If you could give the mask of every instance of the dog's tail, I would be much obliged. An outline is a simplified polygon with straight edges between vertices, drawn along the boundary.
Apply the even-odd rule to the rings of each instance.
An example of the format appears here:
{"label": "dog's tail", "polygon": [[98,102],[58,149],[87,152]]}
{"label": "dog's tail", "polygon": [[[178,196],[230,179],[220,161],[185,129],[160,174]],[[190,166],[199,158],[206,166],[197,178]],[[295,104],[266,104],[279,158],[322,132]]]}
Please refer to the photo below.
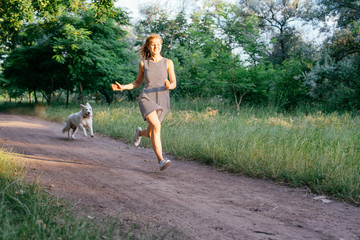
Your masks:
{"label": "dog's tail", "polygon": [[63,129],[62,130],[63,135],[67,130],[68,132],[70,128],[69,127],[67,123],[66,123]]}

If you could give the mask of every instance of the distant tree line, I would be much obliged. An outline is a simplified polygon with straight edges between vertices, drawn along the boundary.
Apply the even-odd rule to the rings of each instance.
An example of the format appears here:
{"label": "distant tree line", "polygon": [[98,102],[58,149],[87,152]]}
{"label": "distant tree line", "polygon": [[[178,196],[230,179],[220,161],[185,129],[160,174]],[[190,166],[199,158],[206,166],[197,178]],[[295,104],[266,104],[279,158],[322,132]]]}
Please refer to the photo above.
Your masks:
{"label": "distant tree line", "polygon": [[[178,99],[187,98],[215,98],[230,102],[240,109],[243,103],[262,105],[272,104],[288,110],[303,104],[321,106],[332,111],[345,110],[356,111],[360,109],[360,2],[352,0],[241,0],[236,4],[229,4],[218,0],[206,1],[201,8],[193,8],[191,3],[173,11],[156,4],[141,9],[142,19],[134,24],[130,24],[128,13],[122,9],[114,7],[114,2],[110,0],[103,1],[67,0],[52,1],[48,0],[3,0],[0,4],[0,35],[1,57],[0,94],[14,99],[25,95],[37,102],[39,93],[49,104],[61,95],[68,103],[76,95],[82,102],[90,95],[100,101],[115,102],[114,95],[109,86],[114,81],[125,83],[135,80],[139,59],[137,48],[149,33],[159,33],[163,39],[163,56],[173,59],[178,80],[178,86],[171,95]],[[318,37],[323,37],[323,44],[319,46],[305,39],[304,35],[299,29],[303,26],[317,30]],[[120,94],[124,98],[134,100],[139,92],[128,91]],[[334,23],[330,27],[325,22],[329,19]]]}

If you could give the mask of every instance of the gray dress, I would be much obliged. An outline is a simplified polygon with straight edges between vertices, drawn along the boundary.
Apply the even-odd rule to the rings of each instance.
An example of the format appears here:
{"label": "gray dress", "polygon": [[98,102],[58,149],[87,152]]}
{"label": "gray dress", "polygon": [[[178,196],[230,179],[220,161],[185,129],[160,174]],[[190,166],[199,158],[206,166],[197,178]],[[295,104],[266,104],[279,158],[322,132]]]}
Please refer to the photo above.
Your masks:
{"label": "gray dress", "polygon": [[168,78],[167,64],[167,60],[168,59],[164,58],[158,62],[153,62],[149,60],[144,60],[144,76],[145,86],[140,95],[138,99],[138,104],[142,115],[145,121],[148,115],[152,112],[156,110],[159,120],[162,121],[165,115],[170,109],[170,104],[169,91],[164,85],[164,80]]}

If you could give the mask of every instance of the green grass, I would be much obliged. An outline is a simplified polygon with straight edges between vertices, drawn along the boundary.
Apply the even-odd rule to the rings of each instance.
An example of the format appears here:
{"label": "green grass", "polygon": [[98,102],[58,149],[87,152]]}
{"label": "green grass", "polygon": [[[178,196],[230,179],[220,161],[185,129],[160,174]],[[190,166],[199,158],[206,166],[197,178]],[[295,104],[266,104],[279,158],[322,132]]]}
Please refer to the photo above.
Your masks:
{"label": "green grass", "polygon": [[[197,101],[172,102],[172,111],[166,116],[162,126],[162,141],[164,151],[173,154],[179,158],[195,160],[211,165],[223,170],[264,179],[269,179],[295,186],[305,186],[317,193],[328,194],[360,206],[360,117],[349,113],[339,114],[335,113],[327,114],[316,112],[306,114],[299,111],[289,114],[279,113],[275,107],[259,108],[243,107],[238,113],[222,102]],[[132,140],[134,132],[137,126],[147,127],[142,119],[136,103],[121,102],[110,106],[93,104],[94,112],[94,128],[96,133],[102,133],[115,138],[121,138],[128,142]],[[75,106],[68,108],[58,106],[45,109],[49,119],[63,122],[69,113],[78,111],[79,107]],[[150,141],[145,139],[140,145],[151,147]]]}
{"label": "green grass", "polygon": [[152,233],[151,230],[143,229],[136,229],[135,225],[125,232],[116,219],[110,217],[100,222],[95,219],[90,219],[85,216],[75,216],[73,207],[65,202],[50,195],[40,188],[38,184],[28,184],[24,182],[24,169],[19,166],[15,159],[21,156],[12,154],[0,149],[0,239],[8,240],[9,239],[34,239],[38,240],[43,239],[161,239],[163,238]]}

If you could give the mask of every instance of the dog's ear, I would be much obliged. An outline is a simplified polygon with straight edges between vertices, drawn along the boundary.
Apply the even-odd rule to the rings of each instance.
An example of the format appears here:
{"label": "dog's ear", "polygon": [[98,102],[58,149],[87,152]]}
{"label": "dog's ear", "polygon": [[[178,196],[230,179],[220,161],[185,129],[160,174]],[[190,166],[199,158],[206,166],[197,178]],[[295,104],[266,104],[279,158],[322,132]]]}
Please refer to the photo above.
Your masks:
{"label": "dog's ear", "polygon": [[90,106],[90,105],[87,101],[87,105]]}
{"label": "dog's ear", "polygon": [[85,108],[85,106],[81,104],[80,105],[81,108]]}

